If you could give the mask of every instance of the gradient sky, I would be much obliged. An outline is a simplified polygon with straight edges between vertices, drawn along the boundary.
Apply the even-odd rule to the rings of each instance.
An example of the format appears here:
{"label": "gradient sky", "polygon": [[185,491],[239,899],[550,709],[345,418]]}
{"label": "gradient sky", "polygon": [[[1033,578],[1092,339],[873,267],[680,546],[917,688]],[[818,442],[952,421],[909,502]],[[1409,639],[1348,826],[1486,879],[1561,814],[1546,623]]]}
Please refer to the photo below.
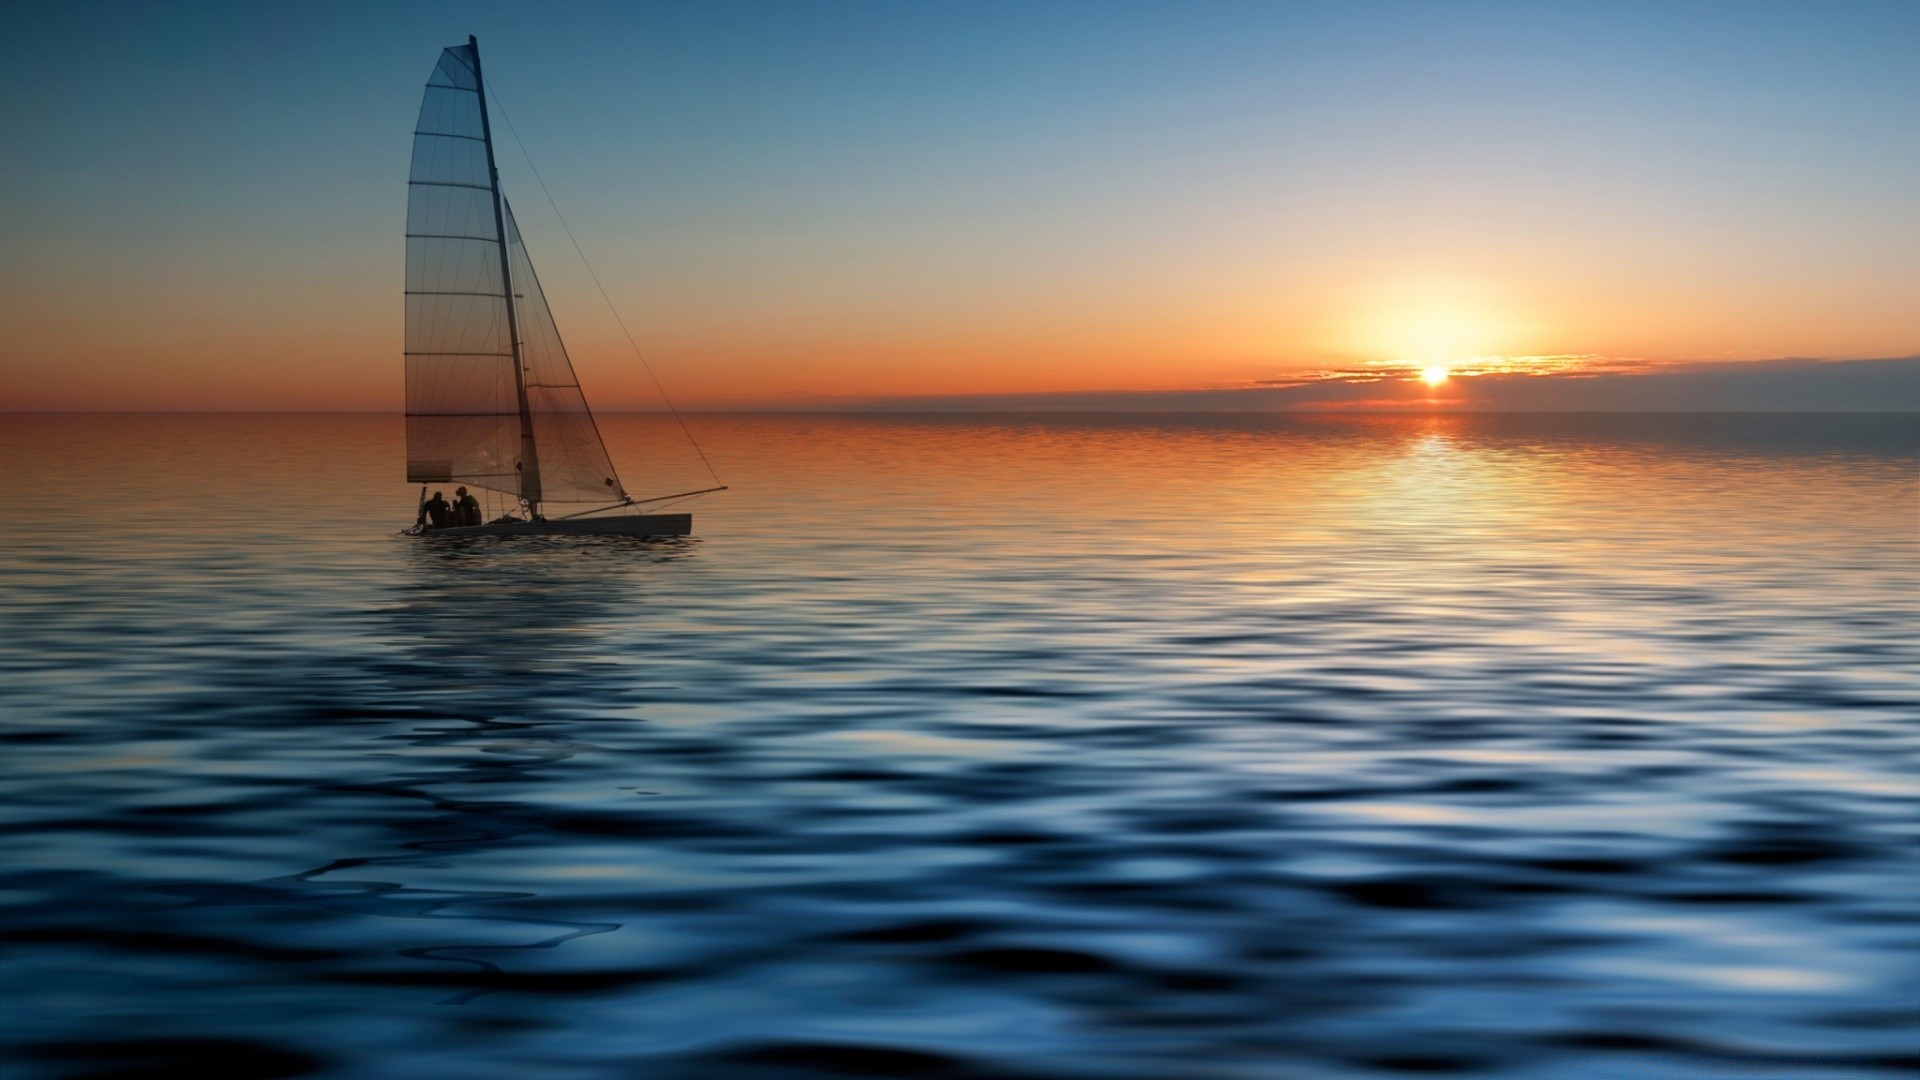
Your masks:
{"label": "gradient sky", "polygon": [[[1920,351],[1920,3],[1112,3],[299,4],[13,4],[0,46],[1,405],[36,408],[398,408],[400,396],[402,229],[412,120],[438,49],[477,33],[491,82],[609,290],[670,390],[691,406],[790,404],[849,396],[1223,387],[1365,364],[1463,364],[1469,357],[1568,354],[1659,360],[1899,356]],[[645,379],[504,130],[501,171],[589,395],[603,409],[653,404]]]}

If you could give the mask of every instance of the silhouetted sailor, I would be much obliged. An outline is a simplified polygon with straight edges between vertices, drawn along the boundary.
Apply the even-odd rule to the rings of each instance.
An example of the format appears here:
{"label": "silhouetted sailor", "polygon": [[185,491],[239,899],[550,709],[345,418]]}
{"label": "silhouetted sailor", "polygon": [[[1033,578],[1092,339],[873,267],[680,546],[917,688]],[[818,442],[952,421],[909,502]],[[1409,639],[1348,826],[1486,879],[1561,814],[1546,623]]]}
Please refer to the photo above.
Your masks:
{"label": "silhouetted sailor", "polygon": [[476,497],[468,493],[467,489],[463,486],[457,489],[454,510],[455,524],[463,526],[476,526],[482,523],[480,505]]}
{"label": "silhouetted sailor", "polygon": [[422,503],[417,525],[425,525],[429,522],[432,529],[447,528],[450,513],[453,508],[444,498],[442,492],[435,491],[431,499]]}

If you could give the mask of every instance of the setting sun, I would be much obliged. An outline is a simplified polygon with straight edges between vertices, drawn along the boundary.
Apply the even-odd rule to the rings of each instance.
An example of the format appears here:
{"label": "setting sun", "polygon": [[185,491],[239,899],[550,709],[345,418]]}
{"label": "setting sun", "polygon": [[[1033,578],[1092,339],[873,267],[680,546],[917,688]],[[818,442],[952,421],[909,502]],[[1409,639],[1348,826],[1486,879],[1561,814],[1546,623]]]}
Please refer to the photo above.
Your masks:
{"label": "setting sun", "polygon": [[1446,367],[1439,365],[1425,367],[1421,374],[1422,379],[1430,386],[1437,387],[1447,382],[1449,378],[1449,371]]}

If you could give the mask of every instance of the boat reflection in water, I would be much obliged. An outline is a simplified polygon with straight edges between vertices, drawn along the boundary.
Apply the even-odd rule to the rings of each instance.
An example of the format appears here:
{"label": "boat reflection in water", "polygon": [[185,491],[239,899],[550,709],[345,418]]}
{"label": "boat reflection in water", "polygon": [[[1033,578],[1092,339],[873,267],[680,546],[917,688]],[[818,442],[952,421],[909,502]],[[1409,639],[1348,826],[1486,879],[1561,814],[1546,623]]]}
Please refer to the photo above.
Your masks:
{"label": "boat reflection in water", "polygon": [[186,908],[271,907],[307,909],[300,922],[326,918],[394,920],[392,955],[426,963],[338,969],[327,977],[345,983],[441,987],[457,990],[445,1003],[462,1004],[499,989],[539,989],[552,979],[513,970],[508,958],[618,929],[618,921],[585,921],[539,916],[539,894],[524,890],[525,876],[494,888],[479,861],[494,850],[539,837],[552,815],[537,794],[574,756],[597,748],[570,738],[570,716],[607,689],[595,676],[591,655],[603,646],[594,629],[609,606],[621,602],[635,567],[683,557],[690,547],[613,541],[573,541],[563,549],[444,537],[440,543],[408,551],[406,581],[395,589],[395,603],[377,614],[396,650],[377,670],[386,692],[368,695],[365,712],[412,720],[403,731],[376,735],[374,753],[411,766],[377,781],[324,784],[329,793],[369,797],[367,818],[389,817],[384,826],[412,838],[368,847],[398,849],[395,854],[348,854],[300,873],[243,884],[177,884],[152,890],[188,900]]}

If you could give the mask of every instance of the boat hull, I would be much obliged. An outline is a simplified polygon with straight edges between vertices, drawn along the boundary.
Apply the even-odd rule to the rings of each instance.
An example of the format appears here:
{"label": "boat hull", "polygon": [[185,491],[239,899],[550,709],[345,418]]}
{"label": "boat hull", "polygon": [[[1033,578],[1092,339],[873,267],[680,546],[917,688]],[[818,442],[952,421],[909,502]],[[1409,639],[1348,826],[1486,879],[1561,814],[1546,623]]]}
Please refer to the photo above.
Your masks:
{"label": "boat hull", "polygon": [[519,522],[443,528],[424,532],[419,535],[432,537],[609,536],[648,537],[673,537],[690,535],[692,523],[692,514],[652,514],[578,518],[535,522]]}

